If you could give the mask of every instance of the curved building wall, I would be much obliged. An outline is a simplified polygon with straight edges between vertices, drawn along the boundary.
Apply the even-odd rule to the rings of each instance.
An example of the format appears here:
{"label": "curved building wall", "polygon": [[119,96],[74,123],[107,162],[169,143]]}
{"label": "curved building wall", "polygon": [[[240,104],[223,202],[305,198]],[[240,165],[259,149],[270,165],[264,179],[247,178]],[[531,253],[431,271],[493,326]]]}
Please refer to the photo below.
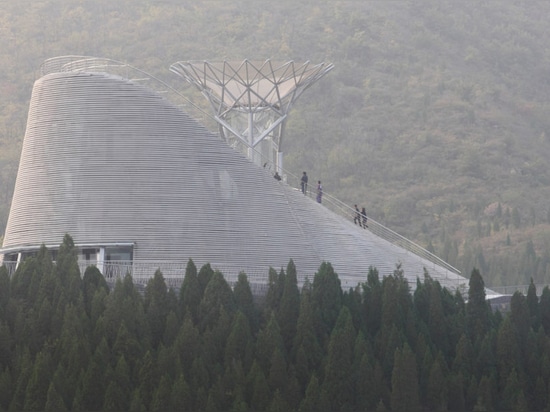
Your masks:
{"label": "curved building wall", "polygon": [[182,111],[154,92],[128,80],[102,73],[64,72],[49,74],[39,79],[34,86],[18,175],[3,245],[3,250],[59,244],[67,232],[78,245],[133,244],[133,262],[151,262],[168,273],[170,264],[185,265],[191,257],[198,266],[210,263],[231,279],[242,269],[251,277],[266,278],[270,266],[278,270],[292,258],[296,265],[300,281],[313,276],[323,261],[331,262],[345,286],[351,287],[365,280],[369,266],[377,267],[382,275],[392,273],[397,263],[401,263],[412,285],[425,268],[444,285],[455,287],[465,283],[465,279],[385,241],[328,210],[292,188],[274,179],[269,173],[229,147]]}

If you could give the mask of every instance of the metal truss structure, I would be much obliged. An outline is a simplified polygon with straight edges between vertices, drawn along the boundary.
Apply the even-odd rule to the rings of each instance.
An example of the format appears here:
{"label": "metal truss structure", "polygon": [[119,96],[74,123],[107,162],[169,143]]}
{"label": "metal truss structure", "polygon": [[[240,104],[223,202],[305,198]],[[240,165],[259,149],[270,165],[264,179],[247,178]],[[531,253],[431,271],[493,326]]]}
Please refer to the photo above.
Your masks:
{"label": "metal truss structure", "polygon": [[283,166],[282,145],[284,125],[291,107],[298,97],[310,86],[335,67],[329,63],[312,64],[308,61],[304,63],[287,62],[283,64],[269,60],[263,61],[254,61],[246,60],[239,62],[180,61],[173,64],[169,69],[196,86],[210,102],[216,120],[219,124],[220,135],[230,146],[243,153],[257,164],[269,167],[281,172]]}

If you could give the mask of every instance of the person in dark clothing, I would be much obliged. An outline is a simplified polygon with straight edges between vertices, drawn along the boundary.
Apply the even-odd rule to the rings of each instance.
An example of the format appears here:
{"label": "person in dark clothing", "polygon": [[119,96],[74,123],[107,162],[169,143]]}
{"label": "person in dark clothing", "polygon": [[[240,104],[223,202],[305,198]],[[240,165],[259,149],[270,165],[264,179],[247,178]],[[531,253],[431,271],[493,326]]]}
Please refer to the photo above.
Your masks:
{"label": "person in dark clothing", "polygon": [[306,194],[307,191],[308,179],[307,173],[304,170],[301,180],[301,189],[303,194]]}
{"label": "person in dark clothing", "polygon": [[366,209],[363,207],[361,211],[362,221],[362,227],[364,228],[368,228],[367,224],[367,220]]}
{"label": "person in dark clothing", "polygon": [[361,226],[361,213],[357,205],[355,203],[355,211],[354,224]]}
{"label": "person in dark clothing", "polygon": [[281,181],[281,177],[278,173],[277,170],[274,175],[274,177],[277,181]]}
{"label": "person in dark clothing", "polygon": [[317,191],[317,197],[316,199],[318,203],[321,203],[322,201],[323,190],[320,179],[318,182]]}

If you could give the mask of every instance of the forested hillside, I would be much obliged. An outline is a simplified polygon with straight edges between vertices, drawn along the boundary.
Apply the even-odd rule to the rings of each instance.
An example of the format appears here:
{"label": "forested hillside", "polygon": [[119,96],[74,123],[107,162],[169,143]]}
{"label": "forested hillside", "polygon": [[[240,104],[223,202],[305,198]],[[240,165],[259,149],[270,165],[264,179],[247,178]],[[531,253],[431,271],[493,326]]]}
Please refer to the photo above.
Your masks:
{"label": "forested hillside", "polygon": [[167,70],[177,60],[265,59],[331,61],[336,69],[300,97],[290,115],[283,148],[286,168],[295,175],[306,169],[312,179],[322,179],[325,191],[352,205],[364,205],[372,218],[428,248],[467,274],[475,267],[480,268],[488,285],[540,283],[550,282],[550,169],[546,166],[550,153],[550,118],[547,114],[550,94],[549,1],[312,1],[187,1],[119,0],[37,1],[2,2],[0,18],[0,156],[0,233],[5,229],[32,85],[42,60],[61,55],[91,55],[124,61],[168,81],[206,109],[204,97]]}
{"label": "forested hillside", "polygon": [[376,269],[370,269],[367,282],[354,290],[342,291],[339,278],[329,263],[323,263],[314,277],[298,290],[297,270],[292,261],[281,271],[270,270],[269,289],[261,305],[255,302],[244,271],[233,288],[208,264],[199,269],[189,260],[181,290],[168,289],[161,272],[155,273],[141,294],[128,275],[111,289],[95,266],[80,275],[73,240],[67,235],[60,246],[55,265],[45,246],[36,257],[28,258],[10,279],[4,267],[0,267],[0,410],[167,411],[388,411],[547,410],[549,403],[550,288],[545,288],[539,302],[532,284],[526,297],[518,292],[512,297],[510,314],[492,313],[485,299],[484,282],[478,271],[472,271],[467,303],[459,293],[452,294],[430,278],[419,284],[412,295],[400,269],[380,280]]}

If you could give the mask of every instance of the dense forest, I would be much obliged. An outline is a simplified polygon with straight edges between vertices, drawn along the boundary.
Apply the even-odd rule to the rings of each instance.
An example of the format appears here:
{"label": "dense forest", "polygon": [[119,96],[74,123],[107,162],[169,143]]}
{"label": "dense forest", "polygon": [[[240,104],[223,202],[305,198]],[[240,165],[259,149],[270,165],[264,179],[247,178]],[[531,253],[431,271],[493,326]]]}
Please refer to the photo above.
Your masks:
{"label": "dense forest", "polygon": [[457,1],[424,0],[380,1],[242,0],[232,1],[106,0],[23,0],[2,3],[0,22],[0,158],[0,234],[4,231],[11,199],[32,86],[43,60],[60,55],[91,55],[127,62],[173,85],[195,103],[208,111],[206,99],[167,69],[178,60],[262,59],[333,62],[335,69],[300,97],[290,114],[283,144],[286,169],[295,175],[306,169],[313,180],[322,179],[325,191],[350,204],[364,205],[372,218],[429,249],[467,275],[477,266],[490,286],[550,282],[550,170],[547,165],[550,155],[549,78],[550,57],[548,21],[550,2],[533,0]]}
{"label": "dense forest", "polygon": [[244,271],[232,287],[208,264],[198,269],[190,259],[180,289],[168,288],[161,272],[157,271],[144,288],[134,284],[130,275],[109,284],[93,265],[80,276],[73,239],[66,234],[54,264],[49,251],[44,246],[37,256],[26,259],[10,279],[4,266],[0,267],[0,410],[177,411],[426,411],[465,410],[542,411],[550,405],[550,289],[546,286],[539,300],[532,283],[526,296],[516,291],[508,313],[492,312],[486,300],[483,280],[478,270],[472,272],[466,301],[460,293],[452,293],[426,275],[412,293],[398,266],[393,275],[380,279],[376,269],[370,268],[366,283],[344,292],[330,263],[323,263],[314,276],[299,289],[293,260],[280,270],[270,269],[268,290],[262,298],[254,297]]}

